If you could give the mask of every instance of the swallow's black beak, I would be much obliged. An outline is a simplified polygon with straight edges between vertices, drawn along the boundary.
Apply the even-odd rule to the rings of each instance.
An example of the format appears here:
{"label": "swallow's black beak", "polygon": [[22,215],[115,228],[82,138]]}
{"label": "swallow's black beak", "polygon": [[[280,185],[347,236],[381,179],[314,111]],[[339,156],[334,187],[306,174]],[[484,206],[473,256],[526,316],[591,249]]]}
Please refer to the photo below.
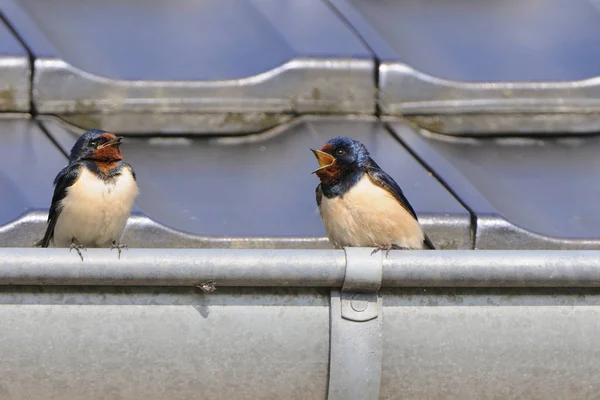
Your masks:
{"label": "swallow's black beak", "polygon": [[121,145],[124,138],[119,136],[116,136],[115,138],[108,141],[98,147],[98,149],[101,149],[107,147],[113,146],[117,147]]}
{"label": "swallow's black beak", "polygon": [[316,157],[319,164],[319,168],[312,172],[313,174],[332,165],[336,160],[333,156],[320,150],[316,150],[312,149],[311,150],[314,154]]}

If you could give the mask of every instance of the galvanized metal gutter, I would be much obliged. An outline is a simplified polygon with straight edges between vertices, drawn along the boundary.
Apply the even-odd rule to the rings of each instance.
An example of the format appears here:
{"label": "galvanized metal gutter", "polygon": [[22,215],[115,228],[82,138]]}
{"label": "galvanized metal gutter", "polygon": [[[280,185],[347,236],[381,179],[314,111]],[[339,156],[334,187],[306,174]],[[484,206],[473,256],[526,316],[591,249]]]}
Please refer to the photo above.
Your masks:
{"label": "galvanized metal gutter", "polygon": [[[116,252],[105,249],[89,249],[83,253],[84,261],[67,249],[0,248],[0,285],[81,285],[192,286],[208,280],[216,280],[219,286],[274,287],[319,287],[342,288],[346,273],[346,256],[343,250],[182,249],[132,249],[123,251],[119,260]],[[382,259],[382,287],[600,287],[600,251],[479,251],[461,250],[457,251],[394,251]]]}
{"label": "galvanized metal gutter", "polygon": [[116,285],[149,286],[193,286],[209,280],[215,280],[219,286],[243,286],[247,287],[280,286],[341,287],[344,279],[345,260],[343,251],[320,250],[249,250],[197,249],[138,249],[124,250],[118,260],[117,252],[106,249],[90,249],[82,252],[84,261],[74,252],[63,249],[2,248],[0,252],[0,285],[89,285],[112,286]]}
{"label": "galvanized metal gutter", "polygon": [[[7,335],[26,331],[46,344],[47,336],[66,336],[71,343],[85,342],[87,346],[101,346],[96,327],[81,336],[79,328],[89,326],[88,312],[109,322],[111,335],[124,329],[124,349],[132,341],[149,335],[147,328],[132,339],[130,328],[141,324],[159,332],[164,321],[169,320],[173,331],[153,342],[152,351],[171,345],[177,348],[189,339],[189,331],[200,332],[212,346],[225,336],[244,337],[244,343],[277,337],[275,341],[283,350],[266,345],[262,349],[284,358],[293,357],[297,350],[286,353],[285,341],[291,341],[295,350],[306,337],[299,339],[292,333],[304,323],[314,324],[308,329],[322,332],[312,345],[312,368],[328,362],[327,383],[312,390],[320,395],[326,390],[328,400],[376,400],[398,387],[390,384],[390,374],[397,373],[389,365],[403,365],[428,359],[428,352],[416,361],[405,355],[390,360],[389,353],[404,354],[398,347],[414,345],[403,343],[411,338],[412,325],[425,319],[427,327],[435,326],[428,318],[446,311],[451,313],[438,328],[445,329],[444,347],[465,349],[455,332],[464,332],[465,328],[452,323],[454,315],[462,315],[465,319],[487,317],[485,323],[501,319],[505,325],[502,338],[509,337],[514,324],[522,329],[524,315],[531,326],[534,318],[546,327],[550,317],[556,320],[557,307],[544,308],[544,314],[534,308],[523,315],[525,307],[512,307],[516,315],[507,319],[505,307],[457,310],[453,307],[403,307],[402,294],[379,290],[384,287],[490,287],[492,292],[499,287],[600,287],[600,251],[473,251],[392,251],[387,257],[381,251],[373,255],[371,248],[349,248],[342,250],[188,249],[132,249],[123,251],[119,260],[116,252],[108,249],[90,249],[83,252],[84,261],[68,249],[0,248],[0,292],[29,293],[48,290],[55,295],[74,291],[80,295],[92,290],[111,292],[110,286],[162,286],[159,291],[165,299],[173,287],[198,286],[213,280],[217,287],[315,287],[330,288],[329,297],[320,291],[300,307],[256,307],[252,305],[282,304],[262,301],[249,302],[252,296],[238,295],[232,303],[223,303],[224,299],[233,299],[231,290],[195,294],[182,303],[183,307],[155,307],[154,298],[132,308],[125,305],[79,308],[80,301],[53,304],[32,295],[29,306],[14,311],[14,297],[1,308],[3,318],[13,318],[14,329],[4,328]],[[547,330],[528,331],[539,340],[556,340]],[[23,349],[35,348],[27,337],[19,337],[14,342]],[[585,321],[586,315],[569,314],[561,321]],[[550,357],[534,348],[532,355],[544,363]],[[63,325],[76,328],[76,340],[62,331]],[[118,315],[135,322],[110,324]],[[37,320],[49,310],[53,313],[42,325]],[[563,327],[552,321],[550,332],[563,331]],[[431,340],[420,345],[425,349],[438,348]],[[419,335],[437,335],[429,330],[420,328]],[[321,346],[328,332],[329,352]],[[27,323],[31,320],[41,333],[33,332]],[[247,353],[251,350],[241,345],[234,351]],[[571,348],[581,352],[581,345],[571,341]],[[213,367],[197,362],[204,371],[211,371]],[[527,371],[529,361],[521,361],[521,368]],[[202,345],[194,345],[185,351],[195,351]],[[226,365],[221,358],[209,362]],[[171,360],[173,366],[181,366],[185,363]],[[214,316],[209,317],[209,305],[214,308]],[[329,316],[329,330],[323,329]],[[597,329],[588,322],[585,329]],[[480,344],[481,351],[493,352]],[[322,313],[328,302],[330,312]],[[276,290],[266,296],[277,297]],[[307,371],[303,363],[297,370]],[[180,339],[169,342],[172,335]],[[106,287],[91,289],[88,285]],[[133,300],[137,294],[126,294]],[[227,346],[236,346],[233,339]],[[136,347],[131,354],[140,354]],[[261,292],[255,289],[245,294]],[[272,332],[286,332],[277,336]]]}
{"label": "galvanized metal gutter", "polygon": [[390,252],[389,257],[383,261],[383,286],[388,287],[554,287],[593,287],[600,286],[600,251],[590,250],[574,250],[570,251],[552,250],[516,250],[512,251],[502,250],[468,251],[448,251]]}

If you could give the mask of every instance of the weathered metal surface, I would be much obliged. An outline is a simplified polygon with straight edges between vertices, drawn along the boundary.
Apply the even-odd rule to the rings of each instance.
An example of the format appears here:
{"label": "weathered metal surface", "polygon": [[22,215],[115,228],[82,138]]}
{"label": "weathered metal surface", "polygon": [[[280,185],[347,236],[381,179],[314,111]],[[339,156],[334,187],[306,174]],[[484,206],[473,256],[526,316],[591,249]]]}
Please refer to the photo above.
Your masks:
{"label": "weathered metal surface", "polygon": [[457,196],[476,216],[475,245],[480,249],[600,249],[600,212],[596,200],[600,195],[600,187],[594,183],[600,179],[600,160],[597,155],[600,150],[600,141],[599,137],[500,138],[480,140],[472,138],[451,138],[422,131],[418,132],[405,123],[399,121],[390,124],[392,132],[408,146]]}
{"label": "weathered metal surface", "polygon": [[[342,289],[346,279],[357,283],[357,277],[347,271],[343,250],[327,250],[195,249],[124,249],[119,260],[116,252],[109,249],[89,249],[83,253],[84,261],[67,249],[0,248],[0,285],[35,285],[166,286],[194,286],[209,280],[215,280],[218,286],[250,286],[254,287],[273,286],[310,286]],[[487,250],[477,251],[461,250],[457,251],[392,251],[383,260],[381,287],[600,287],[600,251],[513,251]],[[375,293],[377,286],[370,280],[363,280],[363,284],[345,293]],[[376,254],[371,262],[378,264],[381,260]]]}
{"label": "weathered metal surface", "polygon": [[47,399],[60,400],[80,398],[177,399],[324,399],[327,391],[329,336],[329,311],[327,294],[309,289],[267,290],[221,289],[209,295],[193,289],[156,288],[114,290],[109,288],[101,290],[85,288],[79,290],[25,287],[26,291],[13,288],[0,292],[0,350],[3,360],[0,364],[0,398],[5,399]]}
{"label": "weathered metal surface", "polygon": [[18,41],[12,33],[2,19],[2,10],[0,7],[0,112],[28,112],[30,108],[31,96],[31,87],[30,83],[31,69],[28,52]]}
{"label": "weathered metal surface", "polygon": [[119,259],[116,252],[109,249],[89,249],[82,251],[83,261],[67,248],[38,249],[34,248],[0,248],[0,285],[41,285],[162,286],[195,286],[207,281],[215,281],[217,286],[289,286],[342,287],[345,265],[344,253],[340,250],[258,250],[192,249],[135,249],[123,250]]}
{"label": "weathered metal surface", "polygon": [[[329,392],[329,399],[406,398],[471,398],[510,397],[578,399],[591,397],[598,389],[595,377],[598,361],[597,347],[600,270],[598,252],[588,251],[392,251],[383,261],[383,281],[378,302],[383,307],[377,318],[359,322],[343,318],[341,292],[333,290],[329,310],[326,291],[308,288],[267,288],[263,286],[320,285],[327,270],[337,277],[325,286],[342,287],[344,279],[344,256],[341,250],[307,251],[130,250],[119,259],[107,249],[89,250],[84,263],[65,249],[0,249],[0,318],[0,347],[5,361],[0,365],[3,398],[50,398],[89,397],[91,393],[132,398],[324,398]],[[173,284],[192,286],[197,278],[215,277],[210,271],[218,273],[216,291],[207,295],[197,288],[165,286]],[[368,249],[351,249],[345,257],[351,265],[360,261],[355,252],[367,253]],[[5,277],[10,273],[21,277],[20,286]],[[68,281],[57,280],[57,275],[73,275]],[[329,342],[331,346],[329,376],[327,366]],[[560,288],[533,288],[550,284]],[[258,286],[234,289],[230,285]],[[114,287],[125,282],[135,287]],[[451,288],[431,288],[442,283]],[[257,380],[258,365],[264,374]],[[363,288],[377,288],[366,281]],[[499,288],[513,285],[525,288]]]}
{"label": "weathered metal surface", "polygon": [[[597,344],[600,276],[599,251],[393,251],[384,259],[380,253],[371,260],[370,249],[324,250],[284,251],[245,250],[135,249],[124,252],[120,260],[109,249],[89,249],[83,263],[66,249],[0,249],[0,348],[4,361],[0,366],[2,398],[51,398],[90,397],[90,393],[131,398],[299,398],[360,399],[393,398],[471,398],[510,397],[578,399],[588,398],[599,389],[595,371],[598,366]],[[344,300],[358,313],[367,309],[362,299],[344,298],[339,289],[347,278],[354,289],[370,290],[377,298],[377,317],[361,320],[343,317]],[[361,262],[382,265],[382,291],[369,279],[358,279],[351,270]],[[216,291],[208,294],[195,286],[206,278],[216,281]]]}
{"label": "weathered metal surface", "polygon": [[482,135],[508,132],[512,134],[532,133],[597,132],[599,125],[600,66],[595,62],[600,54],[596,43],[600,37],[600,15],[594,1],[576,0],[486,2],[454,1],[385,0],[376,2],[365,0],[330,0],[371,49],[379,61],[379,105],[383,114],[407,117],[429,130],[456,135]]}
{"label": "weathered metal surface", "polygon": [[382,300],[378,294],[382,281],[382,254],[372,254],[372,249],[364,248],[344,248],[346,264],[344,282],[341,290],[331,290],[331,312],[330,373],[328,389],[328,400],[363,399],[379,399],[381,372]]}
{"label": "weathered metal surface", "polygon": [[349,247],[344,249],[346,257],[346,265],[344,283],[341,290],[348,292],[376,292],[381,288],[382,274],[382,266],[383,250],[373,254],[373,249],[357,248],[353,248]]}
{"label": "weathered metal surface", "polygon": [[383,356],[381,398],[386,399],[526,399],[591,399],[596,397],[600,387],[599,376],[600,298],[597,291],[573,290],[487,290],[453,289],[437,290],[421,289],[383,290],[384,306]]}
{"label": "weathered metal surface", "polygon": [[[172,229],[154,221],[140,212],[136,212],[129,218],[122,242],[134,248],[207,248],[230,249],[328,249],[333,248],[326,237],[264,237],[256,236],[240,237],[218,236],[206,236],[190,234]],[[0,227],[0,247],[30,247],[43,236],[46,227],[47,211],[32,211],[5,225]]]}
{"label": "weathered metal surface", "polygon": [[381,300],[375,292],[373,295],[380,312],[378,317],[365,321],[357,322],[342,317],[343,301],[340,291],[333,290],[331,294],[331,336],[330,363],[328,393],[327,400],[375,400],[380,398],[382,354],[382,329]]}
{"label": "weathered metal surface", "polygon": [[[260,131],[284,122],[297,113],[375,113],[374,60],[361,41],[323,1],[217,0],[166,2],[83,2],[66,0],[49,3],[27,0],[5,0],[5,14],[35,55],[34,102],[39,113],[59,115],[78,126],[132,133],[243,133]],[[88,28],[90,18],[99,26],[111,26],[109,30]]]}
{"label": "weathered metal surface", "polygon": [[600,287],[600,251],[556,251],[483,250],[479,251],[445,251],[391,252],[383,262],[383,287],[389,287],[593,287]]}

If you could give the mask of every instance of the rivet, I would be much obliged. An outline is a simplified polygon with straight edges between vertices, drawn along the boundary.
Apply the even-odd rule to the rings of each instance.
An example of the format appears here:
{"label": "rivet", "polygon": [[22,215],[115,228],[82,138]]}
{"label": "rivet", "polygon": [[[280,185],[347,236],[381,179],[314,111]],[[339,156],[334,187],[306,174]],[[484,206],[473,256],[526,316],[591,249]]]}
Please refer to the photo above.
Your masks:
{"label": "rivet", "polygon": [[351,306],[354,311],[359,312],[363,312],[367,309],[368,305],[367,297],[362,294],[354,294],[351,301]]}

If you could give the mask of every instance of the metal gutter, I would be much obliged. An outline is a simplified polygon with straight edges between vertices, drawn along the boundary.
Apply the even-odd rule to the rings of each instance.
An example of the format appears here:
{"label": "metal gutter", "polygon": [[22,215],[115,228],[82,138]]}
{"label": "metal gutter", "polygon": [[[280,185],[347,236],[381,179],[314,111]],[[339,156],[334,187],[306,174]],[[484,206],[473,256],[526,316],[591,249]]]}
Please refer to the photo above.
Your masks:
{"label": "metal gutter", "polygon": [[[346,272],[346,256],[342,250],[300,250],[226,249],[136,249],[124,250],[119,260],[116,252],[105,249],[90,249],[83,252],[84,262],[75,253],[64,249],[0,248],[0,285],[54,285],[145,286],[194,286],[209,280],[217,281],[217,286],[248,287],[319,287],[342,288]],[[457,251],[393,251],[382,261],[383,271],[382,287],[600,287],[600,251],[478,251],[461,250]]]}

